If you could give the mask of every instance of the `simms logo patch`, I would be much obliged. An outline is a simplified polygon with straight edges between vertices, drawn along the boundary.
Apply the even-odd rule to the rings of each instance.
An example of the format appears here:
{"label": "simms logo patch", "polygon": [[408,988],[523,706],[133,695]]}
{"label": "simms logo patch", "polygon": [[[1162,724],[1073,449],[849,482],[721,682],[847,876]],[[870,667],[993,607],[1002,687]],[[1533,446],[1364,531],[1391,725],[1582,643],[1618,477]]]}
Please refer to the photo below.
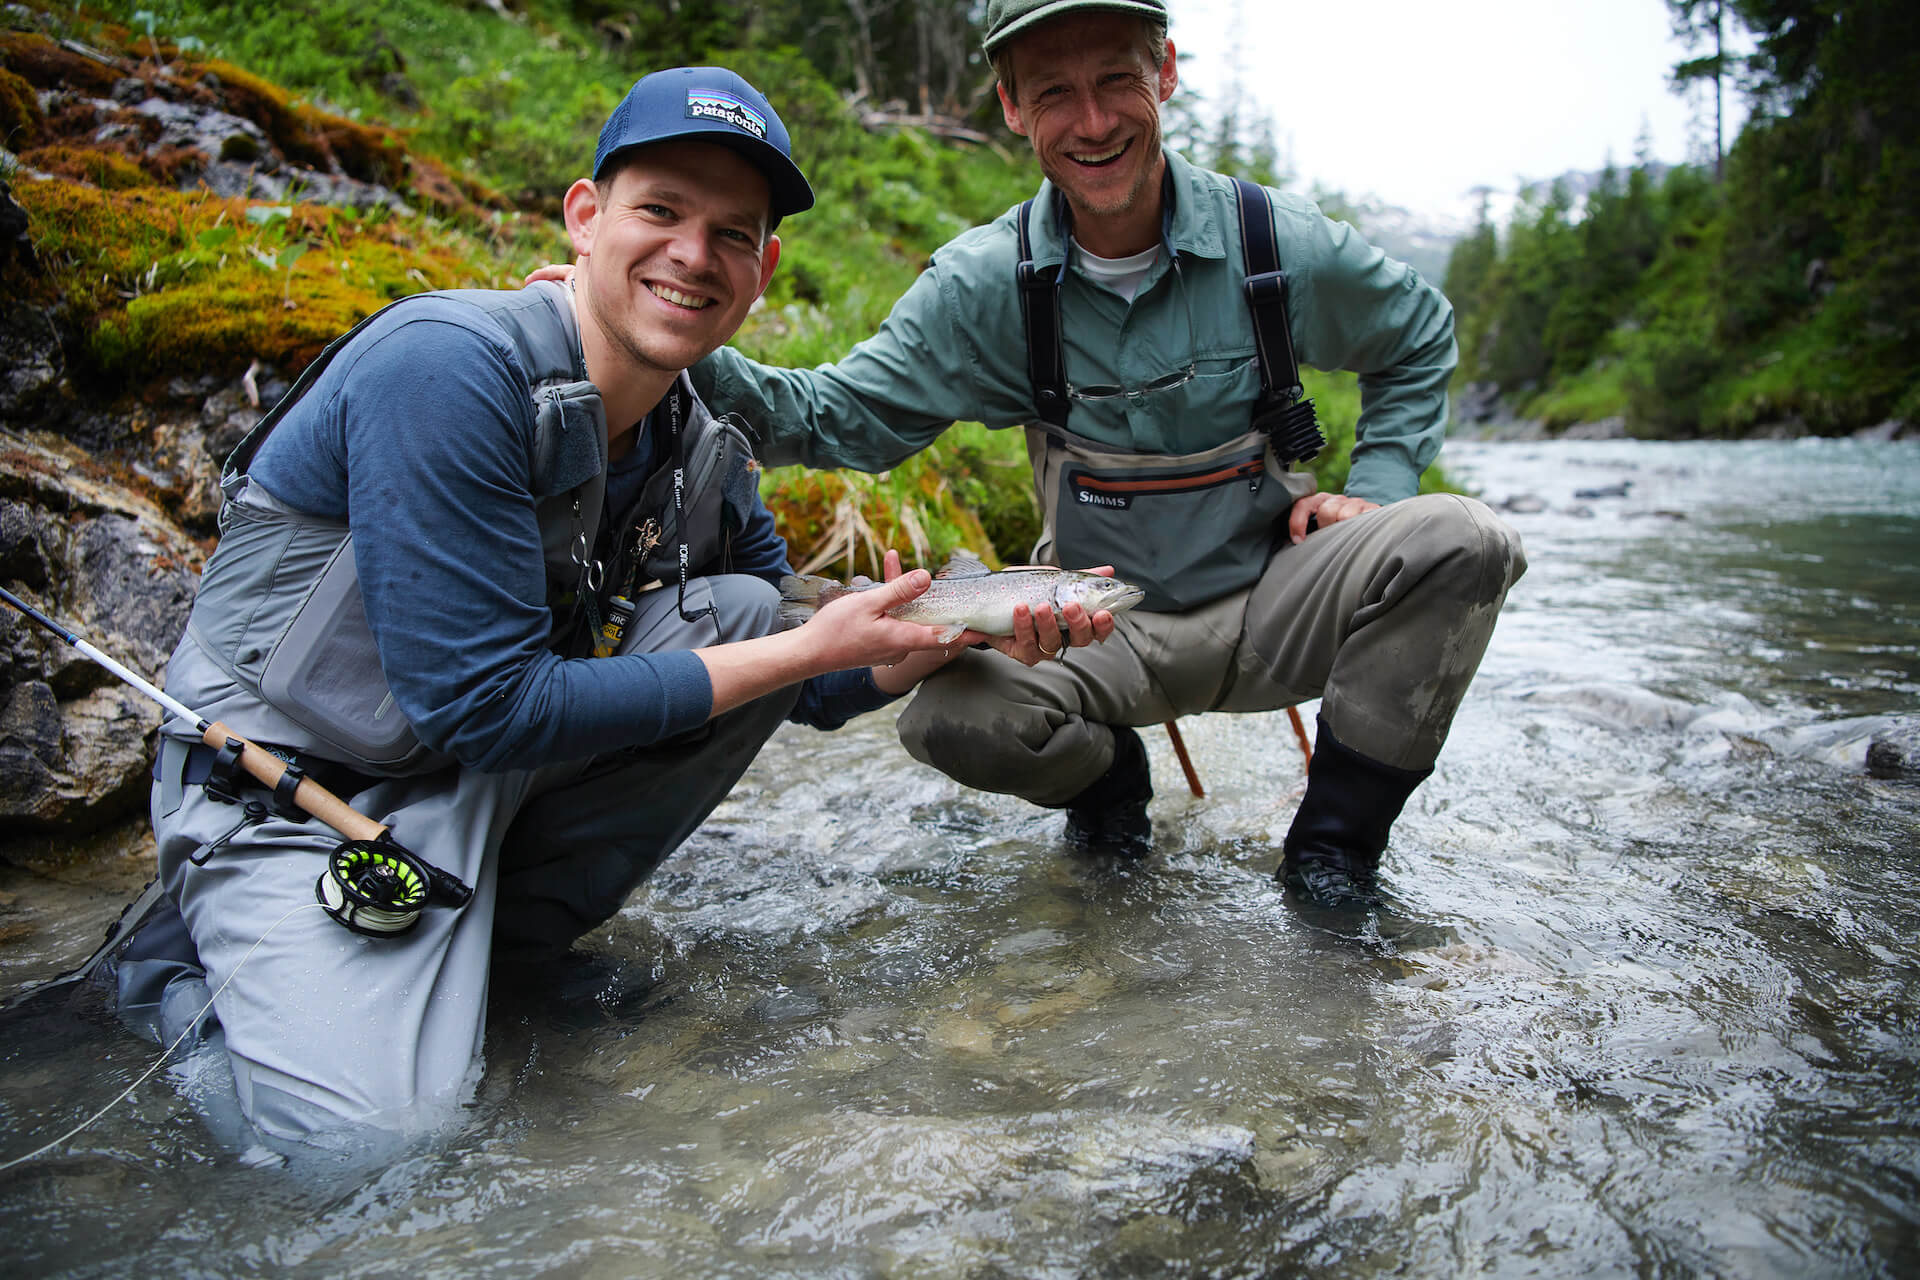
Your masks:
{"label": "simms logo patch", "polygon": [[689,90],[687,98],[686,117],[692,119],[710,119],[720,121],[764,141],[767,133],[767,123],[764,117],[732,94],[715,90]]}

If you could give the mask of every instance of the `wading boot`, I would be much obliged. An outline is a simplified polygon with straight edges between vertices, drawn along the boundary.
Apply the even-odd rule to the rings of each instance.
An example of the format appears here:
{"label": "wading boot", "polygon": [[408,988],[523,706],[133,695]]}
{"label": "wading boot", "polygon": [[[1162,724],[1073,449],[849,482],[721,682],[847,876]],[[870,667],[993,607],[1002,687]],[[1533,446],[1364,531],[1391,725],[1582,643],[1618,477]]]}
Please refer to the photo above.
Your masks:
{"label": "wading boot", "polygon": [[1320,719],[1308,772],[1308,787],[1283,844],[1283,860],[1276,874],[1291,894],[1320,907],[1371,906],[1376,900],[1376,873],[1391,827],[1413,790],[1433,772],[1399,769],[1373,760],[1335,740],[1324,719]]}
{"label": "wading boot", "polygon": [[1145,858],[1152,850],[1152,829],[1147,807],[1153,793],[1146,750],[1137,732],[1129,726],[1112,726],[1115,743],[1114,761],[1103,774],[1066,805],[1067,815],[1065,838],[1070,848],[1080,852],[1132,859]]}

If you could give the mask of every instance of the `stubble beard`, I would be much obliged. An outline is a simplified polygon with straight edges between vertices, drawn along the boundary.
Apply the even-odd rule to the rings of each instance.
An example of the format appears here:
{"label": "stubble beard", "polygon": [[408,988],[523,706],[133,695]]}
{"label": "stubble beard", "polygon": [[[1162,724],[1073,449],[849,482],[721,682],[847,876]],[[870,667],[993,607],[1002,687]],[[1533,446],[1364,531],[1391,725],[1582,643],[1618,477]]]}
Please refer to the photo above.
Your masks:
{"label": "stubble beard", "polygon": [[[1131,181],[1124,189],[1110,196],[1102,197],[1091,195],[1068,181],[1062,181],[1062,173],[1048,171],[1049,165],[1042,163],[1043,174],[1065,193],[1074,212],[1099,217],[1109,217],[1127,214],[1135,210],[1154,172],[1154,162],[1160,155],[1161,135],[1156,129],[1151,136],[1141,136],[1134,144],[1139,151],[1138,167]],[[1085,176],[1073,160],[1063,155],[1058,164],[1070,179]],[[1128,159],[1131,163],[1136,158],[1130,155]]]}
{"label": "stubble beard", "polygon": [[[635,332],[637,325],[624,323],[601,292],[596,290],[589,293],[589,306],[607,342],[638,371],[664,373],[676,376],[708,353],[703,352],[683,364],[673,360],[666,360],[645,350]],[[651,291],[644,282],[636,282],[635,288],[651,295]],[[709,304],[710,309],[720,304],[716,301]]]}

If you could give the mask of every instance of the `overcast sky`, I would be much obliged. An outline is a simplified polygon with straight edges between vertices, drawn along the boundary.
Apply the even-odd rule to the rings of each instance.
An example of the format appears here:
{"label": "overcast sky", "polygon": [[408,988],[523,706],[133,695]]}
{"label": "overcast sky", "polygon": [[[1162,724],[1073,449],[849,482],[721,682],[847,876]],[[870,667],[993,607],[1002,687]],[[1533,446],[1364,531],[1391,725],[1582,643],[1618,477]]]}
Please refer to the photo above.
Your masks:
{"label": "overcast sky", "polygon": [[[1422,212],[1471,214],[1474,185],[1513,189],[1517,177],[1548,178],[1566,171],[1632,163],[1643,124],[1650,132],[1654,158],[1673,163],[1687,159],[1691,108],[1667,87],[1667,72],[1688,53],[1670,35],[1665,0],[1319,0],[1170,0],[1170,35],[1182,56],[1182,79],[1216,106],[1232,73],[1230,33],[1238,10],[1240,73],[1248,95],[1271,113],[1302,189],[1317,183],[1358,196],[1369,192]],[[1728,141],[1737,129],[1738,101],[1728,95]]]}

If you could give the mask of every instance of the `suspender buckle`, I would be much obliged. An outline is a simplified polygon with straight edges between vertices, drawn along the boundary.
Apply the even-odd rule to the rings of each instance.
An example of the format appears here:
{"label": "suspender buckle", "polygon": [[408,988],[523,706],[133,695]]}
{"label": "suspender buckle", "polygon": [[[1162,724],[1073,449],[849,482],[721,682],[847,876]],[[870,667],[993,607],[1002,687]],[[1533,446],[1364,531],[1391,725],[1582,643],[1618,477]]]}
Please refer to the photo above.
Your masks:
{"label": "suspender buckle", "polygon": [[1310,460],[1325,446],[1325,438],[1318,426],[1313,400],[1298,397],[1300,388],[1296,387],[1287,401],[1263,398],[1252,415],[1252,427],[1267,434],[1276,457],[1283,465]]}
{"label": "suspender buckle", "polygon": [[1270,304],[1284,305],[1288,296],[1285,272],[1277,270],[1249,275],[1244,281],[1243,288],[1248,305],[1256,308]]}

